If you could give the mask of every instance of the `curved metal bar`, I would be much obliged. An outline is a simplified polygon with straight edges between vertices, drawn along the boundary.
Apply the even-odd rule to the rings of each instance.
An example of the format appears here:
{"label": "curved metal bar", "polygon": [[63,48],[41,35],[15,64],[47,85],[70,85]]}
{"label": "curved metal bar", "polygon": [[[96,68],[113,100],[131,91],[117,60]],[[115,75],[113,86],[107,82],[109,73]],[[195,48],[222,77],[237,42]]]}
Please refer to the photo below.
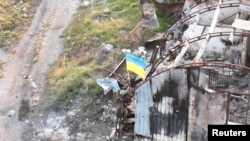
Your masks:
{"label": "curved metal bar", "polygon": [[[186,41],[182,41],[181,43],[171,48],[167,51],[161,55],[157,62],[155,64],[153,69],[149,72],[148,76],[150,76],[156,69],[159,64],[162,63],[163,60],[167,57],[183,47]],[[211,38],[219,36],[228,36],[233,32],[215,32],[210,34],[210,38]],[[206,39],[206,36],[209,34],[205,34],[203,35],[189,39],[187,41],[189,44],[200,40]],[[240,32],[234,32],[234,36],[249,36],[250,34],[250,33]]]}
{"label": "curved metal bar", "polygon": [[[199,1],[198,1],[194,4],[190,6],[190,9],[192,9],[197,6],[207,1],[208,0],[201,0]],[[182,11],[183,14],[183,16],[185,12],[183,12],[187,10],[187,8]]]}
{"label": "curved metal bar", "polygon": [[[214,10],[217,8],[217,5],[212,5],[214,6],[207,7],[203,9],[197,10],[199,11],[194,12],[189,15],[186,16],[182,18],[176,22],[171,26],[170,27],[169,29],[176,28],[173,26],[178,26],[177,28],[181,27],[181,25],[182,27],[184,23],[192,18],[194,18],[197,14],[201,14],[209,11]],[[240,7],[238,6],[242,3],[223,3],[225,4],[221,4],[220,7],[221,8],[236,7]],[[175,24],[179,23],[178,24],[178,25]]]}
{"label": "curved metal bar", "polygon": [[154,77],[160,74],[170,70],[177,69],[184,69],[201,68],[212,69],[216,68],[220,68],[225,69],[225,68],[229,69],[238,70],[242,70],[250,73],[250,68],[248,67],[234,64],[222,62],[214,61],[212,62],[204,62],[192,63],[179,65],[171,68],[167,68],[164,70],[163,70],[157,74],[153,76],[146,78],[143,82],[136,86],[134,90],[136,89],[146,82],[151,80]]}
{"label": "curved metal bar", "polygon": [[[199,10],[181,19],[180,22],[183,23],[188,20],[196,16],[196,14],[200,13],[201,14],[209,11],[214,10],[217,8],[217,5],[215,5],[202,9]],[[240,7],[238,6],[242,3],[223,3],[225,4],[221,4],[220,7],[221,8],[236,7]]]}

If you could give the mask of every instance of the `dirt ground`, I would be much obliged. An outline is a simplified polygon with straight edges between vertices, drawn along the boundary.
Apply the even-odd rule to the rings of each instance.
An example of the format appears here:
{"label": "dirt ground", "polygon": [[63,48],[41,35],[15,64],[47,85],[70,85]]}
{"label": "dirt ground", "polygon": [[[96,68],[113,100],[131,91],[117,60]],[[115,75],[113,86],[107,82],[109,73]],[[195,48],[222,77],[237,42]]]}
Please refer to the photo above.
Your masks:
{"label": "dirt ground", "polygon": [[[104,113],[107,109],[112,109],[111,105],[112,101],[106,100],[106,105],[100,107],[100,98],[96,103],[94,112],[91,112],[91,109],[74,106],[75,104],[68,105],[46,109],[42,106],[39,108],[38,102],[43,91],[45,78],[44,73],[49,67],[59,56],[63,49],[62,41],[59,37],[70,22],[75,11],[79,4],[79,0],[34,0],[32,3],[34,10],[37,9],[30,26],[18,42],[11,47],[13,49],[9,52],[1,51],[1,57],[6,57],[4,58],[6,65],[5,69],[3,72],[3,78],[0,79],[0,104],[0,140],[5,141],[15,141],[62,140],[98,140],[98,138],[102,141],[105,135],[111,133],[106,126],[108,124],[113,127],[113,117],[106,117],[100,122],[101,124],[97,125],[96,122]],[[82,96],[74,101],[80,103],[83,97]],[[104,134],[95,139],[93,137],[99,134]],[[58,133],[57,136],[50,134],[56,132],[57,129]],[[80,135],[78,134],[84,130],[85,135]],[[64,128],[58,128],[63,125],[58,123],[64,123]],[[91,119],[86,120],[87,117],[96,117]],[[90,124],[92,128],[82,128],[85,127],[89,127]],[[103,129],[103,133],[100,133],[100,129]],[[37,62],[33,62],[35,58]],[[106,111],[107,113],[112,111]],[[74,133],[74,137],[71,137]]]}

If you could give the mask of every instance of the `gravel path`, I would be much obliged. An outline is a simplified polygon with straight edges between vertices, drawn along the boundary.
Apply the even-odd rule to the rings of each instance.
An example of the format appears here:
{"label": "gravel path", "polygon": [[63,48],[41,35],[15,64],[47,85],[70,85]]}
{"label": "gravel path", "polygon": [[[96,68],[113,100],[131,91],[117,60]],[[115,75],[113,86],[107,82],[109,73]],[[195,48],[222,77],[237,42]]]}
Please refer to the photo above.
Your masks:
{"label": "gravel path", "polygon": [[[62,51],[62,42],[59,37],[67,26],[71,20],[73,14],[79,4],[79,0],[42,0],[40,5],[37,10],[37,12],[30,27],[17,44],[13,48],[12,52],[1,52],[0,59],[4,60],[6,64],[5,69],[3,73],[3,78],[0,79],[0,141],[17,141],[21,140],[23,130],[22,126],[25,122],[18,120],[18,113],[20,106],[20,101],[25,97],[35,94],[39,96],[40,92],[43,87],[44,77],[44,73],[50,64],[54,62]],[[33,62],[35,54],[38,54],[36,63]],[[38,50],[38,45],[40,47]],[[26,79],[27,75],[29,77]]]}

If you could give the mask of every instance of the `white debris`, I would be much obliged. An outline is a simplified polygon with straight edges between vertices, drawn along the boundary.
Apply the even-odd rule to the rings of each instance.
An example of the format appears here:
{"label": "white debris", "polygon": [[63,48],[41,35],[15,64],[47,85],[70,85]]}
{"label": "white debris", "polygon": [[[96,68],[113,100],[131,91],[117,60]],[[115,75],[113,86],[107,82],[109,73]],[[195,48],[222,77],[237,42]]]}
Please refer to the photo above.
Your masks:
{"label": "white debris", "polygon": [[110,11],[110,9],[106,8],[102,11],[105,13],[109,13]]}
{"label": "white debris", "polygon": [[13,110],[10,110],[7,114],[8,117],[14,117],[16,114],[17,113]]}

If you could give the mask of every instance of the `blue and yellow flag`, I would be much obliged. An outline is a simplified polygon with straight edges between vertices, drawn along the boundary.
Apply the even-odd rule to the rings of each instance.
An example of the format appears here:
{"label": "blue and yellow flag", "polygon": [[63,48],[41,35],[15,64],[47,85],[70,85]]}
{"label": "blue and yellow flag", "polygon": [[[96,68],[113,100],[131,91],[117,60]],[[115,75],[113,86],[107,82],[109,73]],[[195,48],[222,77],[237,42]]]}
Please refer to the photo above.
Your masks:
{"label": "blue and yellow flag", "polygon": [[126,53],[126,62],[127,70],[135,73],[139,76],[143,78],[147,77],[146,76],[145,68],[147,67],[148,63],[142,59],[132,54],[128,53]]}

